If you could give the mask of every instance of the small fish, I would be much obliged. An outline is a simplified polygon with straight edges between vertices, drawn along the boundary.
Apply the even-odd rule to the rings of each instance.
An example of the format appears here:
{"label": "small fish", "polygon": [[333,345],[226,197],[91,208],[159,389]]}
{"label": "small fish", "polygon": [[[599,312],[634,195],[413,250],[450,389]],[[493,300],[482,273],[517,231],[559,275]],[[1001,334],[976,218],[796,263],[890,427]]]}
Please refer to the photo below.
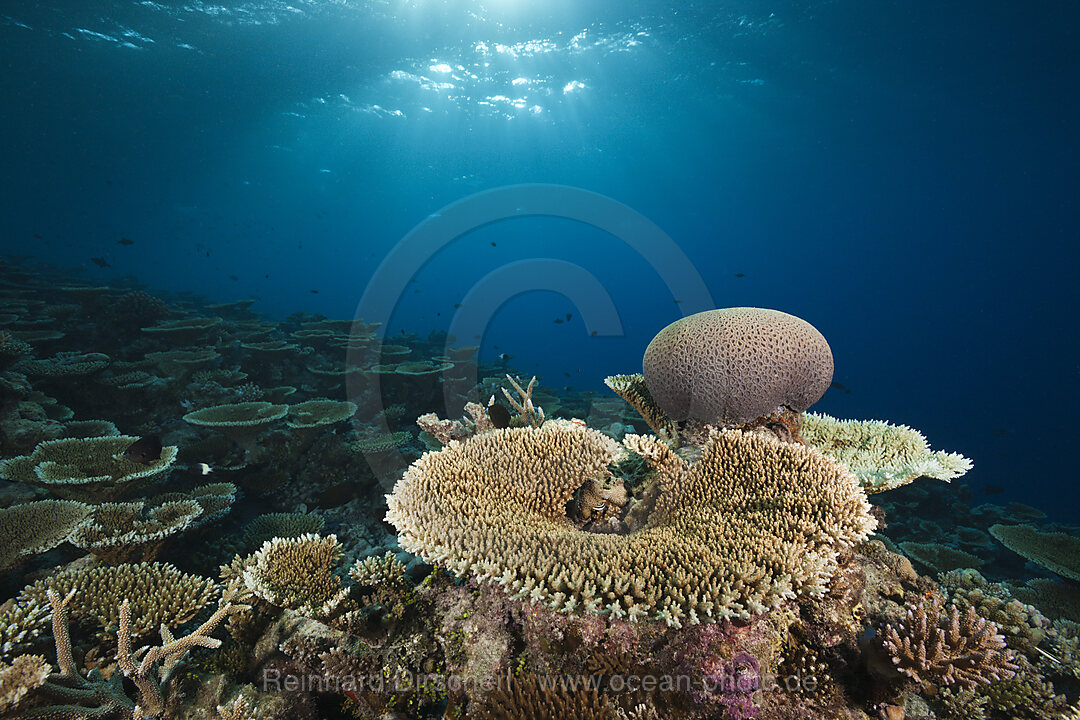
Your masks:
{"label": "small fish", "polygon": [[842,384],[838,382],[834,381],[830,383],[830,389],[842,390],[846,394],[850,394],[851,391]]}
{"label": "small fish", "polygon": [[213,472],[213,468],[205,462],[199,462],[196,466],[199,470],[201,475],[205,476]]}
{"label": "small fish", "polygon": [[597,336],[598,332],[597,330],[593,330],[592,332],[591,330],[590,336]]}
{"label": "small fish", "polygon": [[208,249],[205,253],[206,258],[207,257],[210,257],[210,253],[211,254],[209,250]]}
{"label": "small fish", "polygon": [[42,235],[38,233],[34,233],[33,236],[34,239],[40,240],[44,239]]}
{"label": "small fish", "polygon": [[995,495],[1000,494],[1004,492],[1004,488],[998,485],[990,484],[983,486],[982,492],[987,495]]}
{"label": "small fish", "polygon": [[455,309],[458,309],[462,307],[462,305],[461,303],[457,303],[453,305],[454,310]]}
{"label": "small fish", "polygon": [[319,291],[315,289],[313,289],[309,291],[313,294],[319,294]]}
{"label": "small fish", "polygon": [[561,324],[565,321],[561,318],[556,318],[554,321],[555,324]]}
{"label": "small fish", "polygon": [[162,451],[162,443],[160,437],[153,435],[148,435],[140,438],[131,444],[123,453],[123,457],[132,462],[140,464],[149,464],[160,459]]}
{"label": "small fish", "polygon": [[675,304],[681,304],[681,300],[677,300],[677,299],[673,301]]}
{"label": "small fish", "polygon": [[96,265],[100,268],[104,268],[109,266],[109,263],[102,257],[91,257],[90,260]]}
{"label": "small fish", "polygon": [[744,273],[736,273],[735,272],[734,277],[738,278],[742,278],[746,276],[745,275]]}
{"label": "small fish", "polygon": [[514,357],[512,354],[505,353],[501,353],[498,357],[501,364],[505,365],[508,361]]}
{"label": "small fish", "polygon": [[496,403],[488,407],[488,415],[494,427],[500,429],[509,427],[511,418],[509,410],[502,404]]}
{"label": "small fish", "polygon": [[996,436],[1001,437],[1005,436],[1009,433],[1008,429],[1002,428],[996,428],[991,430],[992,434]]}
{"label": "small fish", "polygon": [[134,242],[128,238],[122,237],[117,241],[119,245],[125,246],[129,246],[134,244]]}
{"label": "small fish", "polygon": [[564,371],[564,376],[569,377],[571,377],[571,373],[567,372]]}
{"label": "small fish", "polygon": [[496,247],[496,242],[493,241],[490,243],[492,247]]}
{"label": "small fish", "polygon": [[572,320],[572,313],[567,313],[565,316],[566,321],[568,322]]}
{"label": "small fish", "polygon": [[229,275],[229,279],[233,281],[238,281],[239,278],[236,275],[232,274],[234,275]]}

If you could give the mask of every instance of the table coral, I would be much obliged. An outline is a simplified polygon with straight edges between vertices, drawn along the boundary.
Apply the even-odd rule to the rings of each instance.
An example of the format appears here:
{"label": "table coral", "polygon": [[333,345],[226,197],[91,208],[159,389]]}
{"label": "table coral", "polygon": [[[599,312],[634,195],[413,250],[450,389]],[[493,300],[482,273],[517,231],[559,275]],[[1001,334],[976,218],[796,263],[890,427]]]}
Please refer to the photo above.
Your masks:
{"label": "table coral", "polygon": [[568,612],[582,609],[636,619],[652,618],[673,625],[760,614],[797,594],[818,594],[827,586],[838,552],[865,538],[876,524],[852,474],[812,449],[735,431],[717,432],[702,450],[700,460],[689,464],[653,437],[627,436],[626,447],[649,460],[655,469],[659,497],[641,525],[624,534],[595,534],[578,529],[566,515],[566,506],[581,487],[611,473],[607,466],[626,454],[624,448],[609,437],[575,422],[555,420],[538,427],[488,431],[424,456],[410,467],[388,497],[387,520],[398,528],[401,547],[461,576],[471,575],[501,585],[512,598],[528,598]]}
{"label": "table coral", "polygon": [[823,452],[846,464],[859,479],[867,493],[876,493],[899,487],[921,477],[950,481],[964,475],[972,466],[971,461],[959,454],[940,451],[931,451],[924,436],[916,430],[906,426],[879,421],[840,420],[825,414],[805,413],[801,430],[803,439]]}
{"label": "table coral", "polygon": [[175,462],[178,450],[176,446],[163,446],[160,458],[148,463],[139,463],[126,459],[123,454],[139,437],[120,435],[88,438],[63,438],[41,442],[30,455],[11,458],[0,463],[0,477],[16,482],[22,482],[42,487],[63,498],[91,502],[114,500],[139,488],[146,482],[163,473]]}

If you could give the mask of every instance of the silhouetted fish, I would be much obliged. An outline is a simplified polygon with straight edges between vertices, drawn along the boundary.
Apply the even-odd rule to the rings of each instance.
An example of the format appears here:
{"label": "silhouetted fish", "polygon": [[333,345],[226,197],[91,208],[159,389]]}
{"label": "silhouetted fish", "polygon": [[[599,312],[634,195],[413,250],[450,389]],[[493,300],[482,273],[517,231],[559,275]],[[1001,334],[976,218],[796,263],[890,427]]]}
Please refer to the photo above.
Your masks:
{"label": "silhouetted fish", "polygon": [[987,495],[994,495],[1001,494],[1004,490],[1004,488],[1000,486],[992,484],[989,484],[982,487],[982,492]]}
{"label": "silhouetted fish", "polygon": [[850,390],[840,383],[835,381],[830,383],[830,389],[841,390],[847,394],[850,394]]}
{"label": "silhouetted fish", "polygon": [[43,239],[43,236],[41,234],[35,233],[34,232],[33,237],[34,239],[38,239],[39,240]]}
{"label": "silhouetted fish", "polygon": [[567,313],[565,317],[567,322],[571,321],[572,319],[572,313]]}
{"label": "silhouetted fish", "polygon": [[494,427],[499,429],[509,427],[510,423],[510,414],[508,409],[502,404],[496,403],[488,407],[488,414]]}
{"label": "silhouetted fish", "polygon": [[492,241],[491,244],[492,247],[496,247],[496,242]]}
{"label": "silhouetted fish", "polygon": [[599,333],[598,332],[597,330],[593,330],[592,332],[591,330],[590,336],[595,336]]}
{"label": "silhouetted fish", "polygon": [[110,265],[103,257],[91,257],[90,260],[101,269]]}
{"label": "silhouetted fish", "polygon": [[117,241],[119,245],[125,246],[129,246],[134,244],[135,242],[125,237],[123,237]]}
{"label": "silhouetted fish", "polygon": [[160,459],[162,451],[162,443],[160,437],[153,435],[148,435],[142,437],[131,444],[123,453],[123,457],[129,461],[141,464],[148,464]]}
{"label": "silhouetted fish", "polygon": [[996,428],[991,430],[992,434],[1000,437],[1004,436],[1008,434],[1008,429],[1002,428]]}
{"label": "silhouetted fish", "polygon": [[737,278],[741,278],[745,277],[745,274],[743,273],[736,273],[733,275]]}
{"label": "silhouetted fish", "polygon": [[319,291],[315,289],[313,289],[309,291],[313,294],[319,294]]}
{"label": "silhouetted fish", "polygon": [[561,318],[556,318],[554,321],[555,324],[561,324],[565,321]]}

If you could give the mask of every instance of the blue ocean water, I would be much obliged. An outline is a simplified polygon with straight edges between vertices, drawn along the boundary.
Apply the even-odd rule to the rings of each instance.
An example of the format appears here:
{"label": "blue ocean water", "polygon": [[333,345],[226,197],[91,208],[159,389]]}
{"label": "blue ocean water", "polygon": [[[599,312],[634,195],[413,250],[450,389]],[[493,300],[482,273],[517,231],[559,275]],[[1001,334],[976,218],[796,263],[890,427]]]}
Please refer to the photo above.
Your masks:
{"label": "blue ocean water", "polygon": [[[1073,51],[1079,13],[1074,4],[856,2],[698,3],[492,0],[112,2],[6,2],[0,10],[1,252],[81,270],[91,283],[129,275],[158,290],[199,293],[217,301],[256,297],[255,310],[278,318],[299,310],[349,318],[400,242],[422,223],[453,240],[437,252],[401,251],[420,267],[388,298],[387,333],[447,330],[461,310],[484,306],[481,358],[509,353],[515,366],[552,386],[602,389],[604,375],[640,370],[640,355],[656,330],[702,304],[691,289],[700,277],[714,306],[766,306],[799,315],[823,331],[834,351],[837,383],[814,408],[843,417],[885,419],[922,429],[934,447],[961,452],[976,462],[966,479],[1069,521],[1078,515],[1070,421],[1080,394],[1077,272],[1080,68]],[[523,184],[558,185],[600,195],[628,209],[615,233],[581,222],[569,188],[565,213],[487,206],[488,192]],[[577,305],[555,283],[559,267],[540,258],[573,264],[609,297],[620,323],[594,335],[583,318],[601,305]],[[630,219],[649,220],[682,252],[672,286],[627,238],[656,238]],[[439,228],[446,209],[471,198],[476,227]],[[510,271],[521,292],[510,295],[484,280]]]}

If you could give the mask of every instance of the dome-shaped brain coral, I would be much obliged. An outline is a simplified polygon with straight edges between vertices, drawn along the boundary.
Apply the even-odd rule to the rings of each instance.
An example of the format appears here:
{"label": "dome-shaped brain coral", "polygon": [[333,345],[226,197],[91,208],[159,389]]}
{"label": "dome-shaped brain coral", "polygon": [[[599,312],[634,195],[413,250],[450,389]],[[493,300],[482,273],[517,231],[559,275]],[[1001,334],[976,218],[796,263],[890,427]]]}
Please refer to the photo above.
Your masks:
{"label": "dome-shaped brain coral", "polygon": [[685,317],[667,326],[656,335],[645,351],[642,368],[646,386],[655,401],[672,420],[692,419],[715,425],[744,424],[785,407],[801,413],[822,397],[832,380],[833,359],[830,347],[821,333],[804,320],[776,310],[742,307],[711,310]]}

